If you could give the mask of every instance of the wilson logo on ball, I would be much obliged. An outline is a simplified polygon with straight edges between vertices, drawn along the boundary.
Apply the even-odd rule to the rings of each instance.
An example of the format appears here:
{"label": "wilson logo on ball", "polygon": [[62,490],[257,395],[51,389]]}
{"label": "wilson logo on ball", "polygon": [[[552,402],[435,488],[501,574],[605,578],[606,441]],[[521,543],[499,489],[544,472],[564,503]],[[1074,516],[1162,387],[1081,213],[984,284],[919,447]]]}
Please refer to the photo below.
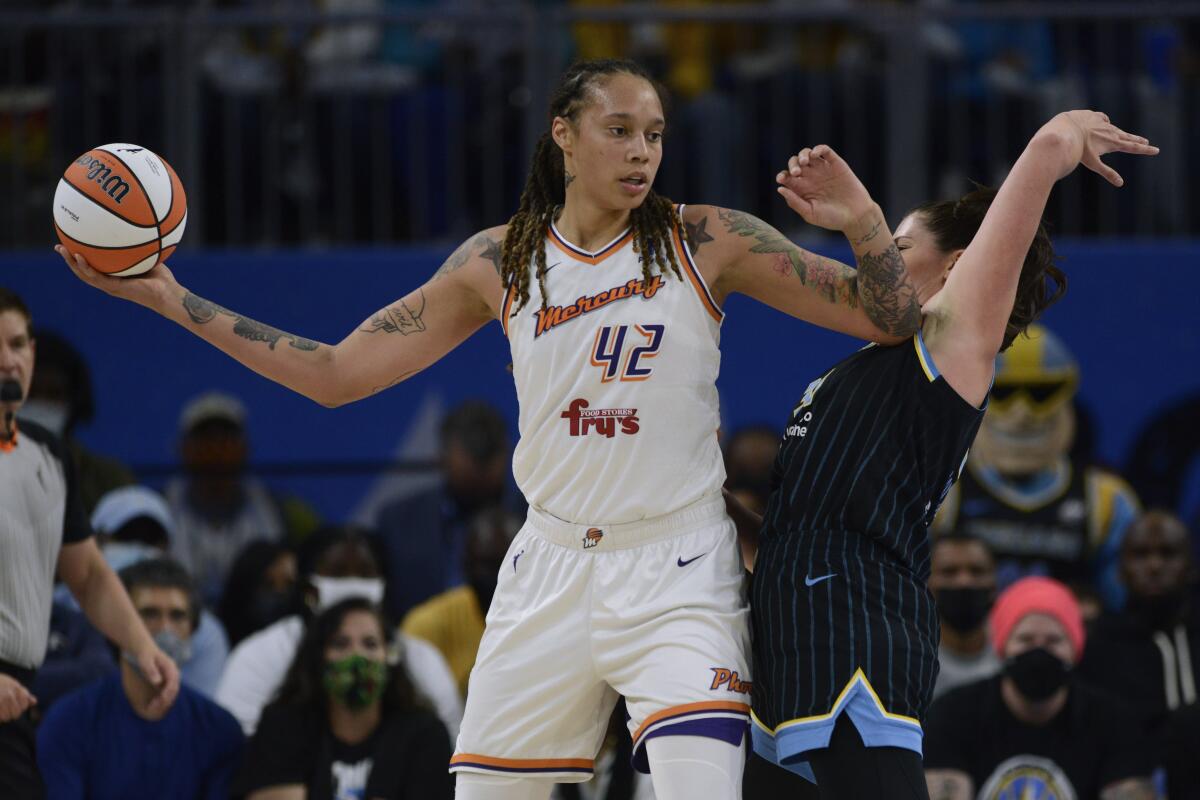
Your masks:
{"label": "wilson logo on ball", "polygon": [[118,176],[112,174],[112,168],[99,159],[93,158],[88,155],[84,155],[77,160],[76,164],[83,166],[86,171],[87,178],[99,184],[104,190],[116,203],[120,204],[130,188],[128,183]]}

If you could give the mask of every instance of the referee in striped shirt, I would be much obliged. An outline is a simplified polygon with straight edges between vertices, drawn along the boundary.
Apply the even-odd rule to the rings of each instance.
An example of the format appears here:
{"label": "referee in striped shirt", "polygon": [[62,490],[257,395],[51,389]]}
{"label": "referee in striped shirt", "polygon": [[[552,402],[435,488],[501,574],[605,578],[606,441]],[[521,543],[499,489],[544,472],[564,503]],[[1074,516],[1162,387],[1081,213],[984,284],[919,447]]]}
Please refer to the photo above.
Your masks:
{"label": "referee in striped shirt", "polygon": [[80,503],[72,463],[63,442],[40,426],[14,419],[32,383],[35,351],[31,315],[21,297],[0,286],[0,799],[27,800],[44,797],[44,787],[36,766],[33,725],[29,715],[38,702],[28,688],[46,652],[55,572],[68,586],[92,623],[119,647],[141,677],[157,689],[142,711],[146,717],[161,718],[170,708],[178,692],[179,677],[176,665],[157,648],[119,581],[103,559]]}

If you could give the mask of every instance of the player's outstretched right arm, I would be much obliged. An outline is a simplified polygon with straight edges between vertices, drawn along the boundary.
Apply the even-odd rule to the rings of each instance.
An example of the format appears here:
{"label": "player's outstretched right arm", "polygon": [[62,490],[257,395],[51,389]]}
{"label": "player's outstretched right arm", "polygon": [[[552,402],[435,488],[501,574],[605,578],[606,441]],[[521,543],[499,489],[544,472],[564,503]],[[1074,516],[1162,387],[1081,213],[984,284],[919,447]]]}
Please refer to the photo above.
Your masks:
{"label": "player's outstretched right arm", "polygon": [[498,273],[504,227],[483,231],[460,246],[424,285],[372,315],[336,345],[328,345],[273,328],[194,294],[178,283],[169,269],[160,264],[140,278],[113,278],[92,270],[81,255],[73,257],[60,246],[55,248],[79,278],[108,293],[145,306],[188,329],[254,371],[326,406],[335,407],[383,390],[427,368],[500,313],[502,289]]}

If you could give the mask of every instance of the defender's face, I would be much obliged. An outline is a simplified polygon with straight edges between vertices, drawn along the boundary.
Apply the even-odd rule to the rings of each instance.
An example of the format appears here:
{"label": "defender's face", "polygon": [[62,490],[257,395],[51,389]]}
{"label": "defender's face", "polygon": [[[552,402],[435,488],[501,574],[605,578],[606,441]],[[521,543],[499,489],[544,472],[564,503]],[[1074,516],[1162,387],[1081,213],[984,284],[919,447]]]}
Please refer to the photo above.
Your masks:
{"label": "defender's face", "polygon": [[894,233],[894,241],[904,261],[909,278],[917,289],[918,300],[923,306],[943,287],[955,259],[954,255],[943,251],[939,248],[934,237],[918,214],[911,214],[902,220]]}
{"label": "defender's face", "polygon": [[648,193],[661,163],[665,119],[661,103],[653,86],[642,78],[626,74],[616,74],[592,86],[589,92],[589,103],[580,111],[576,125],[562,118],[555,118],[554,137],[564,152],[564,163],[571,189],[577,191],[598,207],[608,210],[630,210],[641,205]]}

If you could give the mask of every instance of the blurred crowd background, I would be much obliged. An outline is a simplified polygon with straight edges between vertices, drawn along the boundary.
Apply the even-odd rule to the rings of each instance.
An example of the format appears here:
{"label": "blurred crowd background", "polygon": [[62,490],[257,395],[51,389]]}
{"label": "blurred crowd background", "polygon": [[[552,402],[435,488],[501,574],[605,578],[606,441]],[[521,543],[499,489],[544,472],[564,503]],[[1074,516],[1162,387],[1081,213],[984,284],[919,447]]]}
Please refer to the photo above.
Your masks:
{"label": "blurred crowd background", "polygon": [[[179,626],[185,682],[229,711],[240,725],[224,733],[257,769],[223,768],[220,791],[250,792],[294,776],[287,768],[305,757],[361,764],[361,752],[306,752],[296,731],[326,723],[262,710],[271,700],[315,703],[305,659],[361,623],[406,678],[384,701],[399,714],[423,706],[429,727],[390,731],[415,764],[453,740],[498,566],[524,512],[509,471],[517,413],[501,332],[488,329],[426,374],[348,409],[320,410],[251,374],[176,329],[81,286],[53,255],[50,201],[70,159],[98,144],[123,140],[154,149],[174,165],[189,193],[188,233],[170,266],[192,291],[289,331],[328,341],[424,280],[459,241],[513,213],[554,78],[575,57],[637,58],[665,82],[673,98],[658,189],[675,200],[726,205],[753,212],[816,251],[849,260],[845,246],[804,228],[775,195],[772,176],[799,147],[827,141],[849,161],[895,224],[917,202],[1000,181],[1034,129],[1059,110],[1094,107],[1163,148],[1150,162],[1114,161],[1127,183],[1119,193],[1082,174],[1059,184],[1046,214],[1072,288],[1036,332],[999,361],[990,409],[964,478],[939,516],[931,588],[943,606],[943,691],[996,676],[1007,654],[987,635],[995,596],[1024,575],[1049,576],[1069,587],[1087,623],[1088,647],[1070,654],[1076,678],[1122,694],[1146,756],[1138,765],[1160,796],[1200,797],[1185,743],[1197,736],[1200,623],[1193,613],[1200,534],[1200,327],[1195,323],[1200,284],[1200,3],[1004,2],[978,0],[755,2],[424,0],[211,0],[196,2],[9,0],[0,6],[0,278],[31,306],[38,345],[34,387],[22,413],[65,437],[80,466],[84,501],[111,564],[134,571],[127,586],[175,586],[189,601]],[[722,432],[731,489],[751,508],[763,506],[784,414],[806,383],[857,345],[733,298],[723,334]],[[112,653],[62,593],[38,694],[41,715],[68,693],[118,669]],[[652,798],[648,785],[627,773],[620,715],[615,715],[601,784],[562,789],[561,798]],[[962,698],[938,712],[940,765],[964,769],[987,755],[947,754],[947,730],[966,738]],[[53,770],[83,756],[62,743],[73,723],[61,711],[41,751]],[[1101,787],[1103,764],[1082,766],[1072,765]]]}

